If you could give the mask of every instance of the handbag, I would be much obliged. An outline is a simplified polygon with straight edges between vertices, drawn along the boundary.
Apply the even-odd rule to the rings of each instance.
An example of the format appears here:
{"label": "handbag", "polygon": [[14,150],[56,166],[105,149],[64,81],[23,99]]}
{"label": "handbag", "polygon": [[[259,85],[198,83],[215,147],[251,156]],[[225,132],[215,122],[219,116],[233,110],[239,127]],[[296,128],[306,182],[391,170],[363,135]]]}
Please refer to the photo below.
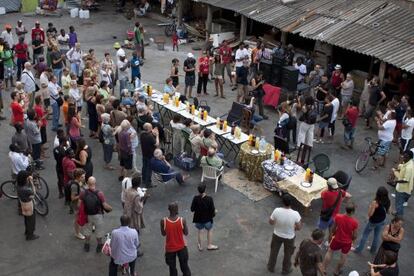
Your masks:
{"label": "handbag", "polygon": [[58,106],[62,106],[63,104],[63,99],[59,94],[58,97],[56,98],[51,95],[50,96],[57,102]]}
{"label": "handbag", "polygon": [[107,256],[111,256],[111,248],[110,246],[111,238],[108,236],[106,240],[103,245],[101,252],[105,255]]}
{"label": "handbag", "polygon": [[333,213],[333,212],[336,208],[338,203],[339,203],[339,199],[341,198],[342,194],[342,190],[339,190],[339,192],[335,202],[330,208],[322,209],[320,213],[320,219],[326,222],[329,221]]}
{"label": "handbag", "polygon": [[83,202],[81,199],[80,203],[79,208],[77,215],[77,220],[76,218],[77,223],[79,226],[83,226],[88,222],[88,218],[86,213],[85,211],[85,207]]}
{"label": "handbag", "polygon": [[31,216],[33,215],[34,207],[33,209],[34,205],[33,207],[33,201],[25,202],[20,201],[21,205],[22,212],[23,216]]}

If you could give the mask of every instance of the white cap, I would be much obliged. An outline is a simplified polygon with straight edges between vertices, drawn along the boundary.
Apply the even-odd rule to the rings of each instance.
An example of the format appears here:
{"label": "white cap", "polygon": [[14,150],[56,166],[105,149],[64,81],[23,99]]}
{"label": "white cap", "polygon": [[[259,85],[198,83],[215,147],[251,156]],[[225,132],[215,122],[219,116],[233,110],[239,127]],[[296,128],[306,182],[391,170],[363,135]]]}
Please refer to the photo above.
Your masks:
{"label": "white cap", "polygon": [[188,53],[187,56],[189,58],[194,58],[194,55],[192,53]]}
{"label": "white cap", "polygon": [[333,188],[333,189],[337,189],[338,187],[337,180],[334,178],[332,177],[327,180],[327,185]]}
{"label": "white cap", "polygon": [[342,66],[339,64],[338,63],[335,67],[335,69],[340,70],[338,69],[342,69]]}
{"label": "white cap", "polygon": [[359,273],[356,271],[351,271],[349,274],[349,276],[359,276]]}

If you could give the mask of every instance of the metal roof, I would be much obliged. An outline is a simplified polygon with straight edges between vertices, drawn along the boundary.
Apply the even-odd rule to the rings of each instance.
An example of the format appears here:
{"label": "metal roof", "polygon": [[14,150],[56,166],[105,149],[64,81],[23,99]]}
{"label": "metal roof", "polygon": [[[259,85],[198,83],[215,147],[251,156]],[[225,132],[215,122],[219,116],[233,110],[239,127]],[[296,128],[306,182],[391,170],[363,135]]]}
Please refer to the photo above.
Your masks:
{"label": "metal roof", "polygon": [[299,0],[284,5],[280,0],[197,0],[203,3],[237,12],[249,18],[299,35],[303,37],[321,41],[366,55],[373,56],[407,71],[414,73],[414,12],[389,0]]}
{"label": "metal roof", "polygon": [[21,0],[1,0],[0,3],[0,7],[4,7],[7,13],[8,12],[15,12],[20,10],[21,4]]}

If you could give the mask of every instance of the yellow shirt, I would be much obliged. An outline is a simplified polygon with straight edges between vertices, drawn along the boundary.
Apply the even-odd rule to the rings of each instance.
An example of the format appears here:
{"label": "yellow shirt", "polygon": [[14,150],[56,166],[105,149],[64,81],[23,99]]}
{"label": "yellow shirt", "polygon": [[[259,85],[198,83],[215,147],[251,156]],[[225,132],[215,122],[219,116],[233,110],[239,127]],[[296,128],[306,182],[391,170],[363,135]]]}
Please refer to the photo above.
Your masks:
{"label": "yellow shirt", "polygon": [[399,173],[397,177],[397,180],[402,180],[409,181],[406,183],[398,183],[396,186],[396,190],[397,192],[411,194],[411,193],[413,189],[413,185],[414,179],[413,180],[414,175],[413,174],[414,164],[413,160],[411,160],[407,162],[399,165]]}

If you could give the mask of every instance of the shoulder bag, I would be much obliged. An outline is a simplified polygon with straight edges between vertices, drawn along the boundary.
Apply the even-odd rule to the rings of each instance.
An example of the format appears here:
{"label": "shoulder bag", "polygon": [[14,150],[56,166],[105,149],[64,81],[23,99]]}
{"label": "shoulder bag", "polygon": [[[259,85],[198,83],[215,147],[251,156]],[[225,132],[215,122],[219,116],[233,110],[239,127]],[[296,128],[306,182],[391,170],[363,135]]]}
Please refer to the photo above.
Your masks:
{"label": "shoulder bag", "polygon": [[339,192],[335,202],[330,208],[322,209],[320,213],[320,219],[327,222],[328,221],[329,221],[333,213],[333,212],[336,208],[342,195],[342,190],[339,190]]}

